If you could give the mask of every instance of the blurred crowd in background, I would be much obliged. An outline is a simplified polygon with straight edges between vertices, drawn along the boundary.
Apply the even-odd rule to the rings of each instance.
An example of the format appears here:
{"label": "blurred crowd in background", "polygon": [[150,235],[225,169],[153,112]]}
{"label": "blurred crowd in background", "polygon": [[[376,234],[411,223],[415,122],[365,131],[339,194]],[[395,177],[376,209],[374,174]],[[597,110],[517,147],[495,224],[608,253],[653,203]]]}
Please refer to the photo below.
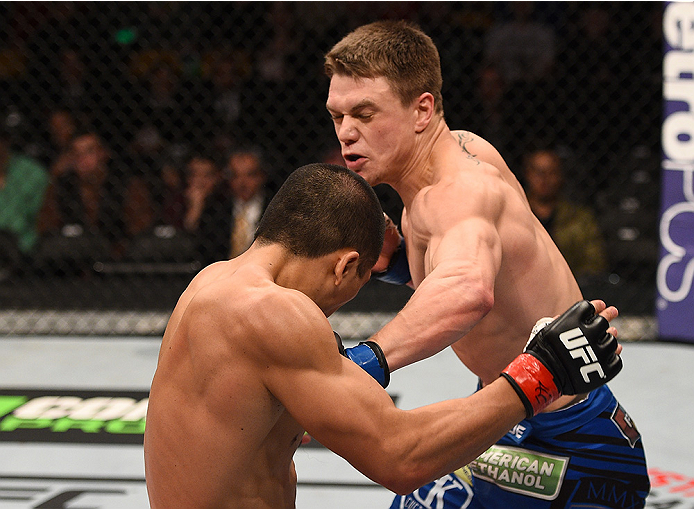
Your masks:
{"label": "blurred crowd in background", "polygon": [[[129,302],[113,288],[114,277],[131,277],[127,283],[151,288],[153,278],[179,277],[183,283],[204,265],[236,255],[250,245],[255,224],[276,189],[293,168],[314,161],[342,163],[326,104],[328,82],[323,73],[323,56],[348,30],[377,19],[407,19],[421,26],[439,47],[444,79],[444,110],[449,126],[478,133],[497,147],[525,188],[533,210],[552,235],[582,284],[606,298],[627,286],[639,294],[626,301],[627,311],[648,312],[652,309],[658,242],[662,38],[661,27],[662,3],[652,2],[1,2],[0,9],[0,281],[0,299],[6,307],[35,305],[50,279],[88,281],[94,293]],[[377,187],[384,209],[398,223],[402,205],[393,191]]]}

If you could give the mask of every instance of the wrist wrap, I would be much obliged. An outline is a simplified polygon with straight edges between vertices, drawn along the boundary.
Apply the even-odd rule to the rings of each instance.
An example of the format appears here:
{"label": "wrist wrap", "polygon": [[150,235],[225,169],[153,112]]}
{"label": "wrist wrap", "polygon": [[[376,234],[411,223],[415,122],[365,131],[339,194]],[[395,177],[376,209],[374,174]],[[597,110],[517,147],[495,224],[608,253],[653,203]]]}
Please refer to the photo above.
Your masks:
{"label": "wrist wrap", "polygon": [[390,373],[388,365],[382,350],[378,344],[372,341],[365,341],[354,347],[345,349],[345,356],[354,362],[367,372],[371,376],[384,388],[388,386],[390,379]]}
{"label": "wrist wrap", "polygon": [[525,406],[526,412],[526,418],[530,418],[540,412],[560,396],[560,392],[555,383],[553,375],[542,362],[531,354],[523,353],[507,366],[501,375],[508,380]]}

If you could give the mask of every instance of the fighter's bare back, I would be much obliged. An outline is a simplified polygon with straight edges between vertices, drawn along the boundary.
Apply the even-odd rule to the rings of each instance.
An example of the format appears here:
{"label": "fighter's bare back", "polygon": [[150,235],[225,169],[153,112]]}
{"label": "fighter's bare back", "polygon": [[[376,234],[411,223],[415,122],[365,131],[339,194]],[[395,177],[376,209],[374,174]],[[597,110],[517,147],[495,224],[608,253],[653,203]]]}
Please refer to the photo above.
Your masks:
{"label": "fighter's bare back", "polygon": [[[235,270],[234,260],[211,265],[199,274],[179,300],[164,336],[157,371],[152,384],[149,414],[157,417],[148,420],[145,437],[146,449],[146,467],[152,508],[190,507],[243,508],[264,509],[294,507],[296,478],[292,458],[303,436],[303,430],[266,388],[258,374],[258,367],[249,353],[254,347],[249,340],[261,341],[248,332],[253,318],[267,324],[258,313],[260,299],[267,299],[269,292],[286,292],[254,269]],[[165,486],[178,487],[167,491]]]}

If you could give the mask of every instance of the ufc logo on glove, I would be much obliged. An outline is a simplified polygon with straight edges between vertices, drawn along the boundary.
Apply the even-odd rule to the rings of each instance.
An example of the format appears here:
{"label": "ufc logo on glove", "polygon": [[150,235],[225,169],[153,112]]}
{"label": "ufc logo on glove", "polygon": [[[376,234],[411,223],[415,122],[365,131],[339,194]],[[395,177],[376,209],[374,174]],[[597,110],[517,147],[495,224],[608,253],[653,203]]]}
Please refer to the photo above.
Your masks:
{"label": "ufc logo on glove", "polygon": [[[501,375],[507,379],[519,396],[525,407],[527,419],[533,417],[562,395],[574,395],[587,393],[601,386],[616,376],[622,368],[622,362],[617,352],[619,345],[613,335],[608,333],[609,323],[605,318],[596,314],[594,305],[585,300],[577,303],[555,320],[547,319],[539,321],[524,352],[508,365]],[[599,377],[593,376],[594,380],[590,379],[590,373],[597,373]]]}
{"label": "ufc logo on glove", "polygon": [[559,335],[560,340],[569,352],[572,358],[576,359],[581,358],[586,365],[580,368],[580,372],[586,383],[590,383],[589,373],[597,372],[602,379],[607,378],[592,348],[583,334],[579,327],[564,332]]}

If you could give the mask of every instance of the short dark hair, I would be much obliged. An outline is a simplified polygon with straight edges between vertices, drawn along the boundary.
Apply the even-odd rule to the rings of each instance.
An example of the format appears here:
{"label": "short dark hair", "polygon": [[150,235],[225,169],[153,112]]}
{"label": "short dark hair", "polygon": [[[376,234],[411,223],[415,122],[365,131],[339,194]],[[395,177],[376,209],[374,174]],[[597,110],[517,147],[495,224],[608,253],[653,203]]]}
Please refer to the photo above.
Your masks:
{"label": "short dark hair", "polygon": [[360,254],[358,272],[361,277],[371,269],[379,257],[383,242],[385,229],[385,221],[379,201],[373,189],[362,177],[342,166],[315,162],[301,167],[292,172],[270,202],[258,226],[255,238],[261,243],[278,243],[294,255],[310,258],[316,258],[344,248],[352,248]]}

